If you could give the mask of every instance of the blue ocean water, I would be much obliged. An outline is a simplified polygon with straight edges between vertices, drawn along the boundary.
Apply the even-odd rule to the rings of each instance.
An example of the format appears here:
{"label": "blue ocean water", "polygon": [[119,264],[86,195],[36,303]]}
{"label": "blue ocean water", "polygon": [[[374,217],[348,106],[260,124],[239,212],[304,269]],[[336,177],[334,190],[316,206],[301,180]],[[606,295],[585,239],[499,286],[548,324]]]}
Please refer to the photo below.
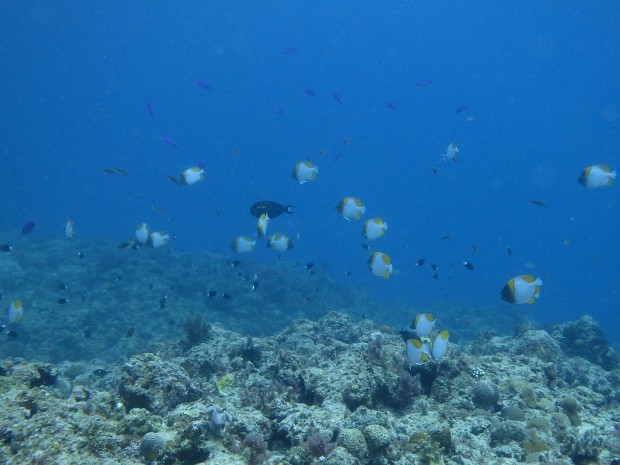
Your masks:
{"label": "blue ocean water", "polygon": [[[0,144],[1,197],[0,232],[17,234],[29,219],[38,223],[31,240],[61,237],[66,218],[74,219],[76,239],[117,243],[130,238],[139,221],[177,236],[168,247],[188,251],[213,250],[232,255],[229,246],[234,236],[255,234],[255,221],[248,209],[257,200],[267,199],[297,206],[295,214],[274,218],[269,231],[291,235],[295,249],[279,255],[259,244],[250,259],[279,266],[280,261],[313,262],[329,268],[336,280],[367,289],[375,299],[423,310],[429,301],[472,308],[496,306],[498,312],[521,312],[542,323],[564,321],[589,313],[603,325],[607,338],[618,343],[618,186],[588,190],[575,182],[584,167],[600,163],[620,167],[617,143],[620,126],[619,56],[620,8],[615,2],[429,2],[252,2],[196,1],[173,6],[168,2],[25,2],[0,3]],[[387,281],[369,274],[361,222],[347,222],[334,209],[344,196],[357,196],[367,205],[364,219],[379,216],[389,223],[388,233],[370,245],[391,256],[396,272]],[[499,292],[508,278],[528,272],[544,280],[539,302],[531,306],[501,303]],[[205,182],[180,189],[166,178],[201,162],[206,164]],[[306,159],[319,165],[317,181],[300,186],[290,175],[295,162]],[[458,144],[460,163],[441,162],[441,154],[452,141]],[[129,173],[127,177],[104,174],[102,168],[119,166]],[[174,138],[177,148],[163,142],[159,136]],[[438,265],[438,279],[433,279],[430,264]],[[528,204],[532,199],[543,201],[545,208]],[[153,205],[168,212],[169,218],[156,213]],[[474,270],[463,268],[464,259],[472,262]],[[427,260],[423,268],[415,265],[422,256]]]}

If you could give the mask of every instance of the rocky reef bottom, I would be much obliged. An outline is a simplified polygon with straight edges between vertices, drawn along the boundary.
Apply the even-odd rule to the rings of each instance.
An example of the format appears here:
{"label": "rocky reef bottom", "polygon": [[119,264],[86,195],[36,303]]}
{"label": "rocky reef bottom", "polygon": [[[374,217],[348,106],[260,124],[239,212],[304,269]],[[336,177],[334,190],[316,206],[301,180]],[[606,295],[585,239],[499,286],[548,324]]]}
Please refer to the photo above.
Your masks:
{"label": "rocky reef bottom", "polygon": [[544,330],[523,324],[510,338],[481,332],[475,340],[450,345],[446,358],[409,367],[402,335],[395,330],[333,311],[316,322],[301,318],[274,336],[251,339],[195,317],[193,324],[201,338],[158,344],[152,352],[135,355],[122,365],[91,362],[34,363],[12,357],[0,363],[0,464],[68,465],[201,464],[330,464],[459,465],[536,463],[551,464],[620,464],[620,373],[618,356],[600,336],[600,328],[590,317]]}

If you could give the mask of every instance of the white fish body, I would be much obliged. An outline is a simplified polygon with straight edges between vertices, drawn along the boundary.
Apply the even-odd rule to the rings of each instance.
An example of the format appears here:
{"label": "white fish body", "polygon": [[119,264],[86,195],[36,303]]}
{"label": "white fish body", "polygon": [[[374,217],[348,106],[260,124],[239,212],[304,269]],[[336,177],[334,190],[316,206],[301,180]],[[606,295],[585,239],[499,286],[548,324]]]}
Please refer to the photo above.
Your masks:
{"label": "white fish body", "polygon": [[448,331],[444,330],[438,334],[433,342],[432,349],[432,358],[437,361],[441,360],[447,352],[449,335]]}
{"label": "white fish body", "polygon": [[150,229],[146,223],[140,223],[136,228],[134,235],[135,239],[139,242],[143,244],[145,244],[148,242],[150,234]]}
{"label": "white fish body", "polygon": [[456,143],[450,143],[446,149],[442,158],[443,161],[451,161],[458,162],[457,155],[459,151],[458,147]]}
{"label": "white fish body", "polygon": [[371,256],[368,262],[368,265],[373,275],[387,279],[393,271],[393,266],[390,258],[387,254],[380,252],[374,252]]}
{"label": "white fish body", "polygon": [[285,235],[280,233],[276,233],[268,238],[267,247],[273,250],[280,251],[285,251],[289,250],[293,248],[293,244],[290,238]]}
{"label": "white fish body", "polygon": [[349,221],[353,219],[359,220],[365,212],[365,207],[360,199],[353,197],[345,197],[337,207],[337,209],[342,216]]}
{"label": "white fish body", "polygon": [[384,235],[389,225],[380,218],[373,218],[368,220],[364,223],[363,234],[368,240],[374,240]]}
{"label": "white fish body", "polygon": [[261,238],[265,236],[267,231],[270,220],[270,219],[267,213],[263,213],[259,218],[257,224],[257,233],[259,238]]}
{"label": "white fish body", "polygon": [[589,188],[595,188],[612,185],[616,178],[616,170],[612,171],[610,167],[606,165],[593,165],[584,169],[578,181],[582,185]]}
{"label": "white fish body", "polygon": [[64,231],[65,239],[69,240],[73,238],[74,230],[74,224],[73,220],[69,219],[68,218],[65,224]]}
{"label": "white fish body", "polygon": [[414,321],[414,328],[418,337],[423,337],[427,336],[434,330],[436,321],[432,315],[427,313],[422,314],[418,314]]}
{"label": "white fish body", "polygon": [[295,166],[292,174],[293,178],[297,180],[301,185],[307,182],[316,180],[318,173],[318,167],[309,161],[299,161]]}
{"label": "white fish body", "polygon": [[189,186],[193,185],[204,179],[204,169],[197,167],[191,167],[182,172],[182,182]]}
{"label": "white fish body", "polygon": [[21,301],[16,299],[12,301],[9,307],[8,312],[8,319],[9,323],[18,323],[21,319],[23,315],[23,306]]}
{"label": "white fish body", "polygon": [[406,344],[406,348],[407,356],[410,365],[417,365],[422,363],[428,360],[428,356],[426,347],[420,340],[416,339],[409,339]]}
{"label": "white fish body", "polygon": [[240,253],[245,253],[252,252],[256,244],[255,240],[248,236],[237,236],[233,241],[231,247],[235,252]]}
{"label": "white fish body", "polygon": [[168,244],[169,239],[169,235],[167,233],[160,231],[150,233],[148,242],[151,247],[155,248],[159,248],[164,246]]}

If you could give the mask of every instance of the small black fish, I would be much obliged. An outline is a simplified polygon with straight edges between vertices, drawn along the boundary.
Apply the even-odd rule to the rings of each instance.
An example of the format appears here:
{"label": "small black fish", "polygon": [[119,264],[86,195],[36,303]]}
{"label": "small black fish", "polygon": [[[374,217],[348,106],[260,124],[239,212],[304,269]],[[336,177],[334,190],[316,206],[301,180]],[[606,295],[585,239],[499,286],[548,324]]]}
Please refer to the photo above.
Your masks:
{"label": "small black fish", "polygon": [[292,214],[295,213],[293,209],[296,208],[292,205],[283,205],[276,202],[270,201],[260,201],[253,204],[250,209],[250,214],[258,218],[264,213],[268,213],[267,214],[271,220],[272,219],[284,213]]}
{"label": "small black fish", "polygon": [[238,267],[241,263],[241,261],[237,259],[238,260],[227,260],[227,264],[233,268],[234,268]]}
{"label": "small black fish", "polygon": [[118,275],[120,276],[117,276],[114,280],[115,282],[119,282],[123,279],[122,276]]}
{"label": "small black fish", "polygon": [[101,170],[104,172],[110,174],[121,175],[125,176],[127,175],[127,171],[122,168],[118,167],[113,167],[111,168],[105,168]]}
{"label": "small black fish", "polygon": [[167,306],[166,305],[168,297],[169,296],[165,295],[160,299],[160,308],[163,309]]}
{"label": "small black fish", "polygon": [[28,235],[26,234],[30,234],[36,227],[37,226],[35,222],[31,220],[24,224],[24,225],[22,228],[22,233]]}
{"label": "small black fish", "polygon": [[57,303],[60,304],[65,304],[69,303],[69,299],[65,298],[61,298],[57,300]]}
{"label": "small black fish", "polygon": [[87,293],[85,291],[81,296],[81,300],[84,301],[85,301],[87,297]]}
{"label": "small black fish", "polygon": [[61,290],[67,290],[68,288],[68,284],[64,283],[62,283],[58,285],[58,289]]}
{"label": "small black fish", "polygon": [[217,295],[217,291],[216,290],[212,290],[207,292],[209,293],[207,294],[209,298],[215,297]]}
{"label": "small black fish", "polygon": [[6,325],[2,324],[0,324],[0,332],[4,331],[6,329]]}
{"label": "small black fish", "polygon": [[173,176],[171,175],[166,177],[173,183],[179,187],[182,187],[182,182],[178,180],[175,176]]}
{"label": "small black fish", "polygon": [[83,332],[84,337],[86,338],[90,338],[92,336],[93,332],[93,330],[91,329],[85,329]]}
{"label": "small black fish", "polygon": [[352,272],[350,271],[346,271],[345,274],[345,276],[351,276],[352,274]]}
{"label": "small black fish", "polygon": [[304,268],[307,270],[309,270],[314,267],[314,263],[310,262],[308,262],[305,266]]}
{"label": "small black fish", "polygon": [[512,250],[510,246],[509,247],[508,245],[507,250],[508,255],[512,255]]}
{"label": "small black fish", "polygon": [[84,255],[82,251],[79,251],[78,253],[78,257],[81,259],[85,258],[84,257]]}
{"label": "small black fish", "polygon": [[13,247],[8,244],[3,244],[1,245],[0,246],[0,252],[10,253],[13,249]]}
{"label": "small black fish", "polygon": [[435,264],[431,264],[430,266],[434,271],[438,271],[439,267]]}
{"label": "small black fish", "polygon": [[433,279],[438,279],[439,277],[437,273],[433,273],[432,276]]}
{"label": "small black fish", "polygon": [[134,241],[132,240],[128,240],[118,244],[116,248],[120,250],[126,248],[131,247],[134,245]]}
{"label": "small black fish", "polygon": [[132,249],[137,251],[138,250],[140,249],[140,244],[138,242],[134,242],[132,246],[131,247]]}
{"label": "small black fish", "polygon": [[92,371],[92,373],[95,375],[101,377],[105,376],[108,372],[108,371],[102,368],[97,368]]}
{"label": "small black fish", "polygon": [[154,287],[155,286],[151,283],[150,282],[148,286],[149,290],[152,290]]}
{"label": "small black fish", "polygon": [[361,246],[366,252],[368,252],[372,249],[371,248],[368,244],[364,243],[362,243]]}
{"label": "small black fish", "polygon": [[533,199],[535,200],[530,200],[528,203],[533,206],[540,207],[546,207],[546,205],[543,201],[537,200]]}
{"label": "small black fish", "polygon": [[258,287],[259,286],[259,282],[258,281],[254,281],[252,285],[252,291],[256,290]]}
{"label": "small black fish", "polygon": [[416,263],[416,266],[419,267],[423,265],[424,265],[424,264],[426,260],[425,258],[423,258],[419,259]]}
{"label": "small black fish", "polygon": [[231,297],[231,295],[227,293],[223,293],[222,296],[223,299],[226,300],[230,299]]}
{"label": "small black fish", "polygon": [[135,334],[136,328],[132,326],[127,330],[126,337],[130,338],[131,337]]}
{"label": "small black fish", "polygon": [[7,336],[14,338],[17,338],[19,336],[18,333],[12,330],[10,330],[6,332]]}
{"label": "small black fish", "polygon": [[463,263],[464,267],[468,269],[469,270],[473,270],[474,268],[473,264],[472,263],[468,261],[464,261]]}
{"label": "small black fish", "polygon": [[444,240],[448,240],[452,239],[452,236],[450,235],[445,235],[440,239]]}

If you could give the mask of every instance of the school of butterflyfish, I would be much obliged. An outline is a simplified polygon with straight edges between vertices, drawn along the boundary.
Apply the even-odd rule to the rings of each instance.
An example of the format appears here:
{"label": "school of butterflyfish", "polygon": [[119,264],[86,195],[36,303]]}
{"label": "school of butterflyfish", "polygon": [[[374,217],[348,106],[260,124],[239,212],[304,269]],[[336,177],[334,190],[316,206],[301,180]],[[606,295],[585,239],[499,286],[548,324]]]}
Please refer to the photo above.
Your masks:
{"label": "school of butterflyfish", "polygon": [[[253,252],[259,240],[265,240],[267,248],[277,252],[288,252],[294,247],[293,240],[285,234],[278,231],[268,234],[272,221],[280,215],[295,213],[295,206],[262,199],[251,206],[250,213],[256,220],[256,234],[237,235],[232,240],[230,247],[235,253],[242,254]],[[411,325],[411,331],[404,331],[407,358],[411,366],[431,361],[441,361],[448,351],[449,334],[447,330],[439,330],[435,328],[436,321],[430,313],[417,314]],[[534,304],[540,297],[542,279],[529,274],[522,274],[508,279],[500,292],[501,300],[511,304]],[[144,222],[137,225],[131,238],[117,245],[117,249],[149,247],[155,249],[163,248],[169,243],[170,235],[163,231],[153,230]],[[611,186],[616,178],[616,171],[603,163],[585,167],[576,181],[583,186],[591,189]],[[385,252],[373,250],[366,244],[362,244],[369,256],[367,265],[372,275],[386,279],[390,277],[394,271],[391,257]],[[360,221],[366,212],[366,207],[360,198],[353,196],[344,196],[336,206],[337,212],[348,222]],[[301,160],[293,166],[291,177],[302,186],[317,181],[320,168],[311,160]],[[182,171],[179,176],[167,176],[168,180],[179,187],[194,186],[205,179],[205,167],[203,162]],[[22,319],[25,310],[20,300],[15,299],[10,302],[5,318],[6,324],[0,324],[0,331],[11,337],[17,337],[17,333],[6,325],[17,325]],[[386,235],[389,223],[378,217],[372,217],[363,222],[361,234],[369,241],[376,241]],[[459,148],[455,142],[450,142],[439,159],[445,162],[460,163]],[[74,221],[68,218],[62,226],[65,240],[72,240],[74,236]],[[103,173],[116,176],[128,176],[127,170],[119,167],[102,168]],[[38,225],[33,221],[28,221],[21,229],[22,234],[30,234]],[[160,140],[174,149],[178,148],[176,141],[168,136],[159,136]],[[0,244],[0,253],[10,253],[14,250],[12,244]],[[349,141],[347,136],[334,161],[338,161]],[[545,203],[539,200],[530,200],[529,204],[538,207],[546,207]],[[154,211],[169,219],[168,214],[159,207],[151,206]],[[431,264],[433,278],[438,279],[438,265]],[[465,268],[471,271],[475,268],[470,261],[463,261]],[[417,267],[423,266],[427,259],[421,258],[416,262]],[[151,103],[146,105],[150,116],[154,117]],[[252,284],[252,290],[256,290],[259,284],[255,277]],[[228,260],[232,267],[238,266],[239,260]],[[57,301],[60,305],[68,303],[68,299],[62,298]],[[395,111],[396,105],[388,101],[387,107]],[[209,297],[217,296],[217,291],[209,291]],[[309,270],[315,265],[307,263],[305,269]],[[458,108],[457,113],[468,109],[464,106]],[[432,167],[433,174],[438,175],[438,168]],[[84,254],[79,250],[78,256],[84,259]],[[442,239],[449,240],[452,236],[446,235]],[[476,252],[477,246],[473,245],[472,254]],[[224,293],[222,299],[231,297]],[[309,89],[305,94],[314,95]],[[529,262],[524,265],[531,269]],[[508,253],[513,254],[509,246]]]}

